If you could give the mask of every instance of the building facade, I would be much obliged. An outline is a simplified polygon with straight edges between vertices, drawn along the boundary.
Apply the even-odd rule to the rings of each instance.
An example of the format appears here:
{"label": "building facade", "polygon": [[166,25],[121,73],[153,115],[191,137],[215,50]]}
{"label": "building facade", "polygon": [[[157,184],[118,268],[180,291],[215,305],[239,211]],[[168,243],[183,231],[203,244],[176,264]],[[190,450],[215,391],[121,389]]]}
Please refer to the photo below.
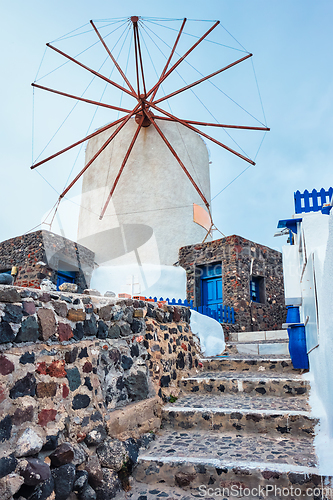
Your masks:
{"label": "building facade", "polygon": [[284,299],[282,260],[281,253],[265,246],[258,244],[236,235],[234,235],[205,243],[181,247],[179,253],[179,265],[186,269],[187,279],[187,300],[193,300],[196,307],[205,306],[212,308],[217,308],[222,304],[234,308],[235,316],[235,323],[223,325],[225,332],[276,330],[280,329],[285,321],[286,313]]}
{"label": "building facade", "polygon": [[89,286],[92,273],[94,266],[94,253],[90,250],[68,239],[48,231],[40,230],[10,239],[0,243],[0,273],[7,272],[12,272],[12,267],[16,268],[14,272],[15,285],[34,288],[39,288],[42,281],[46,278],[51,280],[55,285],[59,285],[63,282],[68,282],[77,283],[79,293]]}

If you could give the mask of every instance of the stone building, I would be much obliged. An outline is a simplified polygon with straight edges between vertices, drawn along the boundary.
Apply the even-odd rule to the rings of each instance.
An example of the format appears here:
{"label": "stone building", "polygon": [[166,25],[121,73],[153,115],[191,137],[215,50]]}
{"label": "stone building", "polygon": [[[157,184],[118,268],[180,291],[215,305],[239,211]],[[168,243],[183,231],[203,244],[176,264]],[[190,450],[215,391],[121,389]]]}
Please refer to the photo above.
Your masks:
{"label": "stone building", "polygon": [[63,237],[48,231],[40,230],[10,239],[0,243],[0,272],[11,272],[13,267],[17,267],[17,273],[14,278],[16,286],[39,288],[42,280],[46,278],[50,279],[53,283],[58,285],[64,282],[72,282],[77,284],[79,292],[89,287],[92,272],[94,268],[94,253],[85,247]]}
{"label": "stone building", "polygon": [[286,309],[285,311],[282,265],[282,257],[281,253],[265,246],[258,244],[236,235],[232,235],[221,239],[201,244],[185,246],[179,249],[179,265],[185,269],[187,274],[187,300],[193,300],[196,307],[205,305],[213,309],[223,304],[234,308],[235,314],[235,324],[227,324],[223,326],[226,333],[230,332],[247,331],[276,330],[280,329],[285,321]]}

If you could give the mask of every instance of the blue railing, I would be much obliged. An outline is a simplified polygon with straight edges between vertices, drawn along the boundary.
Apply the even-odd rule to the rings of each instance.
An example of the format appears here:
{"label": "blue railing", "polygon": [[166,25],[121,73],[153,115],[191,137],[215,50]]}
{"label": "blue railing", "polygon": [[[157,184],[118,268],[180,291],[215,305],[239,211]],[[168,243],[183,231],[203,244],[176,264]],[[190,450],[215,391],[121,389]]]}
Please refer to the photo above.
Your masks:
{"label": "blue railing", "polygon": [[185,306],[202,314],[213,318],[221,323],[235,323],[235,317],[234,308],[220,304],[222,305],[217,305],[217,309],[212,309],[207,306],[202,306],[194,307],[192,299],[189,303],[186,299],[183,302],[180,298],[179,300],[166,298],[166,299],[154,297],[148,297],[156,302],[159,301],[166,301],[170,305],[176,305]]}
{"label": "blue railing", "polygon": [[310,192],[306,189],[303,194],[299,191],[294,192],[295,213],[306,213],[311,212],[322,211],[324,204],[330,203],[332,199],[333,195],[333,189],[331,186],[327,191],[323,188],[318,192],[315,188]]}

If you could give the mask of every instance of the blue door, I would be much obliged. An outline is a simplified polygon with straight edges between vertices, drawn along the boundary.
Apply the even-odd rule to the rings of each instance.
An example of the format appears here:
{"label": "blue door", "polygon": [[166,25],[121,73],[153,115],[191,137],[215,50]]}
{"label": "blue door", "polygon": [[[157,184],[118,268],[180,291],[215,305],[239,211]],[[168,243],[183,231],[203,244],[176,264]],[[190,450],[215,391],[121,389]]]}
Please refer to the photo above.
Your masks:
{"label": "blue door", "polygon": [[208,307],[212,311],[216,311],[217,317],[220,321],[220,310],[219,306],[222,306],[222,272],[221,265],[210,265],[203,268],[203,274],[201,278],[201,305]]}
{"label": "blue door", "polygon": [[58,271],[57,276],[57,288],[59,291],[59,286],[64,283],[74,283],[75,281],[75,277],[76,273],[75,272],[63,271]]}

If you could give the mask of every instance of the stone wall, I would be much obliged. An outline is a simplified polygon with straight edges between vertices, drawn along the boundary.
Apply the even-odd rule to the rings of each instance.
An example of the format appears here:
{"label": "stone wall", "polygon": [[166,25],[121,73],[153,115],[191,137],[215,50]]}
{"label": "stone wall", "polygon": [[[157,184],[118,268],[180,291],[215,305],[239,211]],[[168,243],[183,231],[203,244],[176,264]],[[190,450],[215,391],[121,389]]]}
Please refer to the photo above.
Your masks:
{"label": "stone wall", "polygon": [[94,268],[94,253],[81,245],[48,231],[41,230],[10,239],[0,243],[0,272],[11,270],[14,265],[18,268],[18,273],[15,279],[15,285],[27,287],[39,288],[41,282],[44,278],[48,278],[56,284],[57,280],[57,272],[65,265],[66,269],[62,270],[72,270],[76,272],[75,282],[78,286],[79,292],[89,287],[91,275]]}
{"label": "stone wall", "polygon": [[109,498],[121,487],[122,472],[129,473],[138,449],[154,437],[149,432],[156,431],[160,425],[160,407],[163,402],[178,394],[178,381],[197,367],[199,349],[189,327],[190,312],[188,308],[156,303],[65,293],[48,293],[37,290],[1,285],[0,293],[0,498],[7,500],[18,490],[21,497],[33,500],[47,500],[54,491],[61,498],[60,489],[69,484],[76,492],[74,484],[81,476],[85,480],[84,487],[92,496],[87,498],[104,499],[105,491],[111,491]]}
{"label": "stone wall", "polygon": [[[179,263],[187,272],[187,300],[193,300],[196,306],[201,306],[201,275],[203,267],[208,264],[222,264],[222,274],[223,304],[232,307],[235,311],[235,324],[223,324],[225,333],[232,332],[270,330],[280,329],[285,321],[286,312],[285,308],[282,266],[282,257],[281,253],[270,248],[247,240],[236,235],[205,243],[183,247],[179,250]],[[251,270],[253,276],[262,277],[264,285],[264,301],[260,303],[252,302],[250,298],[250,276]]]}

